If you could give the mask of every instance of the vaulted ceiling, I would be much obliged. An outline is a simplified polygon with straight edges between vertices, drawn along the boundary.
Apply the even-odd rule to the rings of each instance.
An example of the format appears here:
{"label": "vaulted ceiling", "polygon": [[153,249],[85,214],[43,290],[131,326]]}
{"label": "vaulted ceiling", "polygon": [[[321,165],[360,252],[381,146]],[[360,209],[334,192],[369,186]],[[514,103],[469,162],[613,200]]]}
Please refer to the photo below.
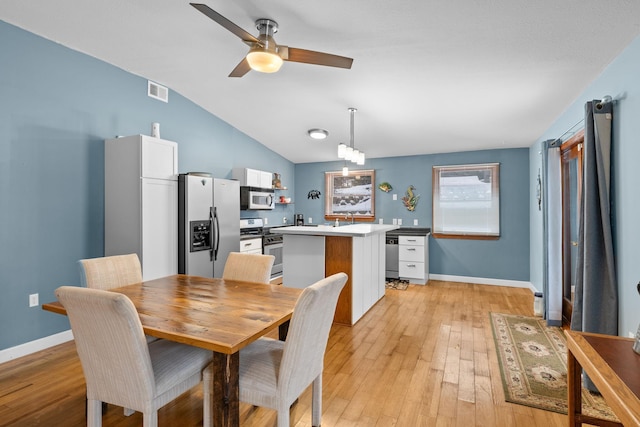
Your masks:
{"label": "vaulted ceiling", "polygon": [[[295,163],[335,160],[338,142],[349,142],[349,107],[355,107],[355,146],[366,152],[369,158],[499,148],[530,146],[632,40],[640,33],[640,2],[633,0],[537,0],[462,0],[456,1],[410,0],[387,1],[375,0],[284,0],[206,1],[207,5],[255,36],[255,20],[268,17],[280,24],[275,39],[280,44],[354,58],[351,70],[290,62],[285,62],[278,74],[264,74],[253,71],[241,78],[227,77],[249,49],[241,40],[182,0],[1,0],[0,19],[168,87]],[[329,130],[329,137],[320,143],[307,136],[310,127]]]}

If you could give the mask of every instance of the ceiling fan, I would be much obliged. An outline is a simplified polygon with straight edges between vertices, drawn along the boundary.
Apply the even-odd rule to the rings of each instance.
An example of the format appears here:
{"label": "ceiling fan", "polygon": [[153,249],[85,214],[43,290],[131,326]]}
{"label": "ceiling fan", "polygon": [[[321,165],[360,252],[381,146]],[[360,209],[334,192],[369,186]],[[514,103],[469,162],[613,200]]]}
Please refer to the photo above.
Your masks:
{"label": "ceiling fan", "polygon": [[250,47],[249,53],[234,69],[228,77],[242,77],[251,70],[268,73],[277,72],[284,61],[304,63],[350,69],[354,60],[350,58],[331,54],[279,45],[275,41],[273,36],[278,30],[278,23],[272,20],[264,18],[256,20],[255,24],[260,34],[255,37],[220,14],[204,4],[189,3],[195,8],[234,34]]}

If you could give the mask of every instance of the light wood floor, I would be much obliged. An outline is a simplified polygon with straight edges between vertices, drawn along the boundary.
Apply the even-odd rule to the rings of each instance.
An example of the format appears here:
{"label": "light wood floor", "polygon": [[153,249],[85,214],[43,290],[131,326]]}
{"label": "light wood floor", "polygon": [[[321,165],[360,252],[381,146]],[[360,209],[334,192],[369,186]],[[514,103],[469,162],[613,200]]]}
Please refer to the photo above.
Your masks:
{"label": "light wood floor", "polygon": [[[426,286],[411,285],[407,291],[390,290],[354,327],[333,326],[325,361],[323,400],[323,427],[356,426],[503,426],[544,427],[567,426],[567,416],[505,402],[489,319],[489,311],[533,315],[533,298],[530,290],[493,286],[432,281]],[[84,379],[72,341],[42,352],[0,365],[0,426],[81,426],[84,422]],[[161,409],[159,415],[159,426],[202,426],[201,385]],[[242,426],[275,426],[275,412],[264,408],[255,408],[242,404],[241,409]],[[142,426],[140,413],[125,418],[121,408],[111,406],[103,418],[103,426]],[[292,409],[292,426],[307,427],[311,425],[309,389]]]}

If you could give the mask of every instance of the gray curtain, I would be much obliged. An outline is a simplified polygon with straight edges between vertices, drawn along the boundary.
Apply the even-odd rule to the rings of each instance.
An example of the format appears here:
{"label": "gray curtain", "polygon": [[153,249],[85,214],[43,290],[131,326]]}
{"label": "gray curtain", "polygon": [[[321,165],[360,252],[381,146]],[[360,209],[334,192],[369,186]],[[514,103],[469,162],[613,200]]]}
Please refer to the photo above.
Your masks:
{"label": "gray curtain", "polygon": [[544,307],[544,318],[549,326],[562,326],[562,219],[561,180],[561,166],[559,148],[561,144],[561,139],[542,141],[542,153],[543,184],[542,195],[543,217],[543,285]]}
{"label": "gray curtain", "polygon": [[585,104],[585,136],[583,150],[583,184],[579,220],[578,258],[576,269],[576,284],[571,323],[571,329],[579,331],[618,335],[618,294],[616,281],[611,224],[610,181],[610,167],[612,108],[612,102],[603,103],[592,101]]}

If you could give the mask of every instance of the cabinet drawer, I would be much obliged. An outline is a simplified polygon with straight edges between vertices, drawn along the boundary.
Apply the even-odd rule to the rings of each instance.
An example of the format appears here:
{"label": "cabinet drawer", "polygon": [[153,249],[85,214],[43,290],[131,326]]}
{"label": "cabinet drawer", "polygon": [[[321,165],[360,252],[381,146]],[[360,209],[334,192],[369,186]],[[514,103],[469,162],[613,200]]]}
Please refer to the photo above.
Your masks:
{"label": "cabinet drawer", "polygon": [[425,244],[425,236],[401,236],[403,235],[399,236],[399,244],[402,245],[413,245],[424,246]]}
{"label": "cabinet drawer", "polygon": [[262,239],[260,238],[256,238],[252,239],[242,240],[240,242],[240,252],[244,252],[257,251],[254,253],[262,253]]}
{"label": "cabinet drawer", "polygon": [[399,245],[399,261],[407,261],[424,262],[425,256],[425,250],[424,246]]}
{"label": "cabinet drawer", "polygon": [[399,261],[399,276],[402,278],[413,278],[424,279],[425,275],[425,266],[424,262]]}

